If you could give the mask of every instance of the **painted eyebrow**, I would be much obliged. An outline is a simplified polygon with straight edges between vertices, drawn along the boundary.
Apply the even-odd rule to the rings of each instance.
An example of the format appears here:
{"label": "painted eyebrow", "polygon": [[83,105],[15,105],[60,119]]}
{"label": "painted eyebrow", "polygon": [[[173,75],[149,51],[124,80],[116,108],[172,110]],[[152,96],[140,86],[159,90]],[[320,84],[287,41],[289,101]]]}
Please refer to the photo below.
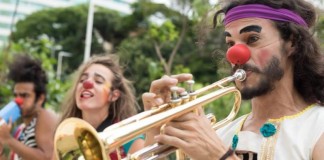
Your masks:
{"label": "painted eyebrow", "polygon": [[225,31],[224,33],[225,37],[231,37],[231,34],[229,32]]}
{"label": "painted eyebrow", "polygon": [[262,27],[257,25],[249,25],[251,26],[247,26],[240,30],[240,34],[248,32],[255,32],[260,33],[262,29]]}

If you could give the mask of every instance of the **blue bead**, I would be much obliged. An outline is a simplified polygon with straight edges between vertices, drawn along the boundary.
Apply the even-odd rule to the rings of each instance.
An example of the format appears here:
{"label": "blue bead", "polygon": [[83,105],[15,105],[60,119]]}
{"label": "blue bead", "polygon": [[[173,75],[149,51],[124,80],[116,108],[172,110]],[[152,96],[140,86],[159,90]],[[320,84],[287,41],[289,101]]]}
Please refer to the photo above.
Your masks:
{"label": "blue bead", "polygon": [[237,146],[238,142],[239,138],[238,140],[238,136],[236,133],[233,137],[232,142],[232,149],[235,150]]}
{"label": "blue bead", "polygon": [[269,137],[275,134],[276,132],[276,128],[274,124],[270,123],[265,123],[260,129],[261,134],[265,137]]}

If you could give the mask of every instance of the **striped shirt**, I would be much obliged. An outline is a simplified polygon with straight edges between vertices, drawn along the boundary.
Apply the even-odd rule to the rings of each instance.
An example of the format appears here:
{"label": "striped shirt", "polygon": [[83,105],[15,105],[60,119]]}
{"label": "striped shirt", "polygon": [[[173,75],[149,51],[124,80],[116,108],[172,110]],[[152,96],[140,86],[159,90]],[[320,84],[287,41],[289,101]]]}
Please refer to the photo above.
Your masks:
{"label": "striped shirt", "polygon": [[37,146],[35,134],[35,130],[37,119],[38,118],[34,117],[29,125],[24,128],[26,129],[24,129],[21,137],[19,137],[19,141],[20,141],[27,146],[33,148],[37,148]]}
{"label": "striped shirt", "polygon": [[[18,138],[19,141],[25,145],[32,148],[37,148],[37,146],[35,134],[36,127],[37,117],[34,117],[28,126],[24,127],[21,133]],[[11,157],[12,160],[21,160],[22,158],[17,155],[18,154],[13,153]]]}

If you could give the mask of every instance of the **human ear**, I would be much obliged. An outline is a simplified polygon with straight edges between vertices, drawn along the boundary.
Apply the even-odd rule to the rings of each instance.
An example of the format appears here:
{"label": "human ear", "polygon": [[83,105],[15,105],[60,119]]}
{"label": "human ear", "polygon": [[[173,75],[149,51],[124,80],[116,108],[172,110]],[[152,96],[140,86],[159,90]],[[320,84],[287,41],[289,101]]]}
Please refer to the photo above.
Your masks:
{"label": "human ear", "polygon": [[295,44],[293,42],[293,37],[291,36],[289,40],[285,42],[285,45],[284,45],[286,53],[288,57],[292,55],[294,53],[295,49]]}
{"label": "human ear", "polygon": [[37,103],[38,106],[42,106],[42,105],[45,100],[45,96],[46,95],[42,94],[38,97],[36,104]]}
{"label": "human ear", "polygon": [[119,98],[121,93],[120,92],[120,91],[116,89],[111,92],[111,97],[112,95],[111,99],[113,102],[117,100],[119,99],[117,98]]}

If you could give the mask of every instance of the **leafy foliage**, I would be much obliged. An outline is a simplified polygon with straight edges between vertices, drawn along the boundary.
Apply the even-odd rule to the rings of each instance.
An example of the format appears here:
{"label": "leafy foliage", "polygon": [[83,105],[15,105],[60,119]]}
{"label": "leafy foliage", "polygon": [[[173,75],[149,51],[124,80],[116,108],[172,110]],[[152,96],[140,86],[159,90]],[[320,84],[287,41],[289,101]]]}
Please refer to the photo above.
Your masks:
{"label": "leafy foliage", "polygon": [[[66,72],[71,73],[82,63],[85,43],[85,35],[88,9],[86,5],[81,5],[77,6],[64,8],[57,8],[42,10],[34,13],[28,16],[23,20],[17,22],[16,31],[12,35],[12,40],[17,42],[21,39],[36,39],[41,34],[45,34],[52,39],[55,44],[62,46],[62,50],[66,52],[72,53],[72,57],[66,60],[69,67]],[[92,53],[102,53],[104,50],[101,38],[114,44],[118,44],[123,39],[127,36],[128,32],[123,27],[124,24],[122,19],[122,15],[115,11],[104,9],[97,7],[94,17],[94,30],[99,34],[93,35],[92,44]]]}

